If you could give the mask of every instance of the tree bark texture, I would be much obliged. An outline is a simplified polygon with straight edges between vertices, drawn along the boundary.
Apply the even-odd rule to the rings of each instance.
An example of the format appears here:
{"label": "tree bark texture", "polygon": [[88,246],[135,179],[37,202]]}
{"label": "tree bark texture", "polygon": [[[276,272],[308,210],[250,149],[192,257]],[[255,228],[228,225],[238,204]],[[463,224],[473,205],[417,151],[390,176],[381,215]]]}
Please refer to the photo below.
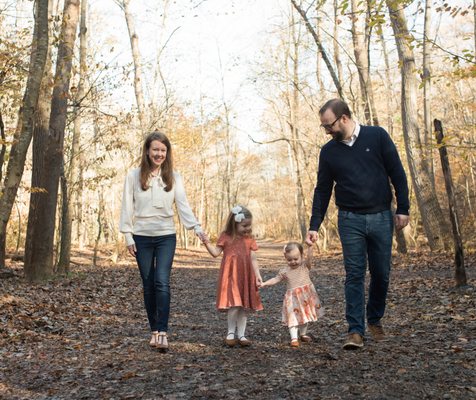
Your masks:
{"label": "tree bark texture", "polygon": [[422,72],[424,115],[424,141],[423,154],[424,158],[423,162],[426,163],[430,176],[431,182],[434,188],[435,193],[436,191],[433,164],[433,141],[431,117],[431,69],[429,61],[431,57],[431,43],[429,38],[431,25],[431,0],[426,0],[425,5],[424,27],[423,44],[423,59]]}
{"label": "tree bark texture", "polygon": [[79,16],[79,0],[66,0],[64,4],[63,19],[59,44],[54,85],[53,91],[48,135],[45,138],[45,150],[43,154],[38,155],[39,162],[33,165],[33,174],[38,173],[38,187],[47,192],[32,193],[30,201],[30,209],[25,250],[25,275],[29,281],[40,281],[51,277],[54,272],[54,239],[59,179],[63,161],[64,136],[67,116],[67,104],[73,57],[74,45]]}
{"label": "tree bark texture", "polygon": [[401,105],[402,109],[402,122],[407,158],[418,205],[429,246],[433,250],[444,248],[447,246],[446,240],[448,231],[445,227],[446,223],[431,182],[431,178],[425,161],[421,153],[422,145],[418,120],[417,90],[418,84],[415,73],[416,67],[414,55],[411,46],[412,42],[403,9],[399,1],[391,0],[386,0],[389,11],[395,38],[401,67],[402,83]]}
{"label": "tree bark texture", "polygon": [[122,5],[124,13],[129,34],[134,68],[134,87],[141,129],[144,136],[146,135],[149,128],[146,113],[146,108],[142,81],[143,77],[142,70],[142,62],[139,47],[139,38],[135,28],[134,19],[129,8],[130,0],[123,0]]}
{"label": "tree bark texture", "polygon": [[35,10],[35,23],[32,42],[32,49],[30,61],[30,67],[21,109],[19,112],[18,125],[13,144],[10,151],[9,158],[3,188],[0,199],[0,265],[4,265],[5,261],[6,241],[6,230],[23,172],[28,149],[30,145],[33,133],[35,111],[40,93],[40,88],[47,57],[48,49],[48,0],[37,0]]}
{"label": "tree bark texture", "polygon": [[77,181],[82,178],[79,169],[79,160],[81,156],[80,149],[80,139],[82,123],[81,107],[86,94],[86,89],[85,80],[88,68],[87,65],[87,50],[88,46],[87,25],[87,14],[88,0],[82,0],[81,3],[79,36],[80,40],[79,75],[79,81],[74,110],[74,118],[73,135],[71,147],[71,153],[69,161],[69,167],[61,177],[62,181],[61,185],[62,189],[62,207],[61,230],[60,248],[58,266],[57,268],[59,273],[67,273],[69,270],[73,220],[72,201],[74,196],[79,196]]}
{"label": "tree bark texture", "polygon": [[[375,107],[374,105],[372,83],[370,78],[369,67],[368,44],[367,40],[369,33],[367,18],[367,10],[360,10],[357,0],[351,0],[352,20],[352,27],[351,29],[355,59],[359,80],[361,92],[361,99],[367,126],[368,125],[378,125],[378,120],[376,114],[374,114]],[[362,7],[366,3],[359,2]]]}
{"label": "tree bark texture", "polygon": [[441,121],[435,119],[434,122],[436,139],[438,146],[445,183],[449,206],[449,210],[453,233],[455,260],[455,279],[457,287],[463,286],[467,284],[466,271],[465,273],[463,243],[461,234],[459,218],[458,218],[456,201],[447,149],[443,141],[444,137],[442,125]]}

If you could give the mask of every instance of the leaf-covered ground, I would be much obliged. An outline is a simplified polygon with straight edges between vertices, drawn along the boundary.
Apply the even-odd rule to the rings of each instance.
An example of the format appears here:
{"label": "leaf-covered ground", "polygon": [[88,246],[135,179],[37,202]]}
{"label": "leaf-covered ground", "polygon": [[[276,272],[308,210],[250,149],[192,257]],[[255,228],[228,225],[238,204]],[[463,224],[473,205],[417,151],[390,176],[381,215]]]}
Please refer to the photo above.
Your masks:
{"label": "leaf-covered ground", "polygon": [[[215,285],[220,260],[211,258],[202,250],[178,250],[172,278],[172,305],[169,334],[172,348],[166,355],[148,348],[149,337],[138,272],[131,258],[115,265],[104,257],[98,267],[91,267],[88,254],[78,254],[70,277],[40,285],[29,285],[23,280],[21,265],[13,265],[16,276],[0,281],[0,398],[13,399],[364,399],[476,399],[476,291],[473,285],[463,289],[454,289],[452,260],[450,256],[421,253],[395,257],[385,325],[392,338],[383,344],[367,339],[363,350],[347,351],[340,349],[347,329],[344,316],[342,259],[339,253],[316,257],[316,266],[312,271],[312,277],[326,310],[326,315],[318,322],[310,325],[310,332],[316,341],[296,349],[289,348],[288,330],[279,323],[284,286],[278,285],[261,291],[265,310],[249,318],[247,336],[254,341],[250,348],[228,348],[223,345],[227,317],[214,311]],[[262,241],[259,259],[264,278],[273,277],[282,266],[281,245]],[[473,283],[475,256],[466,259],[468,279]]]}

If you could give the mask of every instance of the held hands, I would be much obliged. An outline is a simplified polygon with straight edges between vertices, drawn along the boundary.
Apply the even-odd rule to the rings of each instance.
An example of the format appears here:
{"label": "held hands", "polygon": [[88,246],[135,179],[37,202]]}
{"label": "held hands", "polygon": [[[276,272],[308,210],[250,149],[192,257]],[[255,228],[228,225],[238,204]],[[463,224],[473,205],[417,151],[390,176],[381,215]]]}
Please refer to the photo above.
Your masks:
{"label": "held hands", "polygon": [[408,225],[409,221],[409,215],[397,214],[394,216],[394,219],[395,229],[398,231],[402,230],[404,227]]}
{"label": "held hands", "polygon": [[257,276],[256,279],[256,284],[258,288],[260,288],[264,287],[263,284],[262,278],[261,276]]}
{"label": "held hands", "polygon": [[310,246],[317,241],[318,237],[318,233],[319,232],[310,230],[309,232],[308,230],[306,237],[305,242]]}
{"label": "held hands", "polygon": [[197,235],[203,244],[206,244],[210,242],[208,235],[204,232],[203,231],[197,234]]}

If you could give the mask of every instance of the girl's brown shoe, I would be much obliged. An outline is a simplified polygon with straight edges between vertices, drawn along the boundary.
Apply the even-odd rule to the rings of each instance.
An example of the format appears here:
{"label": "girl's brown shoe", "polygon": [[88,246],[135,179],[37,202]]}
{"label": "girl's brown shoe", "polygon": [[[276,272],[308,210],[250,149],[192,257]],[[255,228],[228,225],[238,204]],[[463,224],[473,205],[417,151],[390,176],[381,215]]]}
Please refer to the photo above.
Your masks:
{"label": "girl's brown shoe", "polygon": [[305,343],[307,343],[312,342],[312,338],[310,336],[306,335],[301,335],[300,338],[301,341]]}
{"label": "girl's brown shoe", "polygon": [[290,345],[291,347],[296,348],[300,346],[299,340],[297,339],[292,339]]}
{"label": "girl's brown shoe", "polygon": [[240,346],[245,347],[246,347],[250,346],[252,342],[245,337],[244,336],[240,338],[239,341]]}

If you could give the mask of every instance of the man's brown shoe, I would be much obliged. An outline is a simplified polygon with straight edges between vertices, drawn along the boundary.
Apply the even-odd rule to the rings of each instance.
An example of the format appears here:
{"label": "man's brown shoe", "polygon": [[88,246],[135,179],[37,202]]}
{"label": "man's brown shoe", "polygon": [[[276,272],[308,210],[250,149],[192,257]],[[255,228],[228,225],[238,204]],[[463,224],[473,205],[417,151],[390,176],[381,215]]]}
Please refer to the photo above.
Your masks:
{"label": "man's brown shoe", "polygon": [[370,332],[373,339],[374,340],[377,342],[386,340],[386,336],[382,326],[380,325],[370,325],[369,323],[368,328],[369,332]]}
{"label": "man's brown shoe", "polygon": [[343,346],[344,349],[349,350],[361,348],[363,347],[363,339],[361,335],[357,333],[350,333],[347,337],[347,339]]}

